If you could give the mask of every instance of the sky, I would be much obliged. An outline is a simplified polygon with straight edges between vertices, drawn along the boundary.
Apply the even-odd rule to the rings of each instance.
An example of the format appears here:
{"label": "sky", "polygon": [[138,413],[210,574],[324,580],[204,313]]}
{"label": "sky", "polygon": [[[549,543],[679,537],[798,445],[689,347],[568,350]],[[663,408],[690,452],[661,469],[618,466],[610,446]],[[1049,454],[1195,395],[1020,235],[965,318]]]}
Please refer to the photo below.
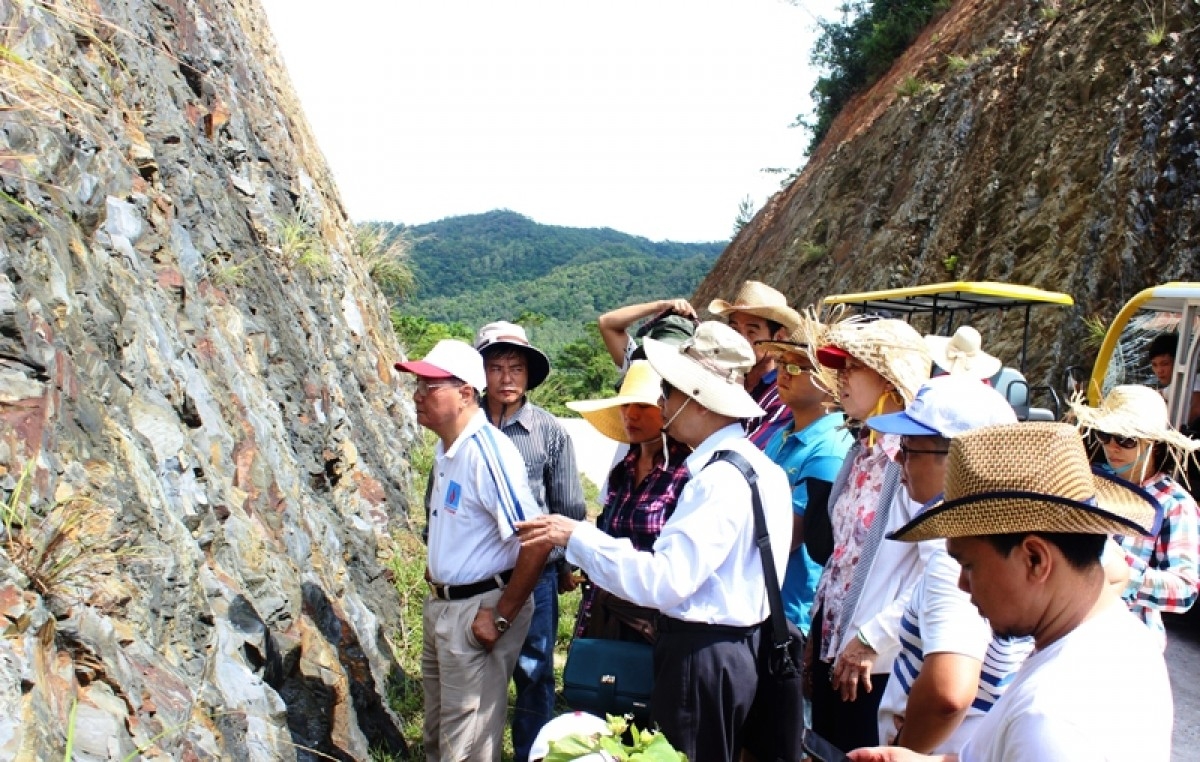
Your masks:
{"label": "sky", "polygon": [[803,165],[808,132],[788,126],[813,110],[809,94],[817,73],[808,61],[820,18],[835,18],[838,0],[340,0],[261,0],[292,80],[353,222],[385,221],[415,225],[455,216],[508,208],[546,225],[605,227],[655,240],[690,242],[729,239],[743,198],[759,209],[787,175],[764,173],[765,167],[794,171]]}

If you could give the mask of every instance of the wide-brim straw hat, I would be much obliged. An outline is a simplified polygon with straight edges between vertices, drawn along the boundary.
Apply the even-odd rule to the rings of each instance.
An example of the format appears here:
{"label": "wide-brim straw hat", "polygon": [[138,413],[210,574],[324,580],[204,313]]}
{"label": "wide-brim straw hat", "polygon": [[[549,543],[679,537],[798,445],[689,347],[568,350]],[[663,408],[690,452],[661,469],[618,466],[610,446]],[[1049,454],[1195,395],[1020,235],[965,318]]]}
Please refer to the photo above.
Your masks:
{"label": "wide-brim straw hat", "polygon": [[981,334],[971,326],[960,326],[951,337],[935,335],[928,335],[924,337],[927,348],[935,365],[951,375],[963,375],[982,380],[990,378],[1000,371],[1003,364],[1000,359],[983,351]]}
{"label": "wide-brim straw hat", "polygon": [[756,358],[753,348],[742,336],[725,324],[708,320],[698,325],[694,336],[679,345],[674,345],[648,338],[643,342],[646,355],[654,370],[668,383],[704,407],[718,414],[740,419],[762,417],[765,413],[743,387],[745,375],[755,364]]}
{"label": "wide-brim straw hat", "polygon": [[724,317],[735,312],[745,312],[783,325],[791,331],[800,321],[800,315],[788,305],[786,297],[779,291],[759,281],[747,280],[741,285],[732,302],[721,299],[713,299],[707,308],[713,314]]}
{"label": "wide-brim straw hat", "polygon": [[777,340],[762,340],[754,342],[756,346],[775,352],[789,352],[799,354],[807,354],[812,341],[823,341],[825,326],[816,319],[814,309],[810,308],[797,314],[797,322],[785,339]]}
{"label": "wide-brim straw hat", "polygon": [[1154,534],[1161,510],[1153,497],[1135,485],[1093,470],[1078,430],[1068,423],[1028,422],[987,427],[964,433],[952,440],[946,468],[944,499],[923,511],[909,523],[889,535],[889,539],[913,542],[938,538],[970,537],[1033,532],[1095,534]]}
{"label": "wide-brim straw hat", "polygon": [[548,377],[550,370],[550,361],[546,354],[531,344],[522,326],[506,321],[497,321],[483,326],[477,333],[474,345],[475,349],[485,356],[497,348],[502,347],[516,348],[525,355],[528,369],[527,390],[532,390],[538,386]]}
{"label": "wide-brim straw hat", "polygon": [[902,398],[906,406],[914,400],[918,389],[930,378],[931,358],[923,338],[919,332],[906,322],[894,319],[874,319],[868,316],[856,316],[828,325],[812,326],[813,335],[808,342],[810,349],[810,359],[818,370],[813,378],[839,401],[836,370],[844,367],[847,359],[852,357],[878,373],[893,386]]}
{"label": "wide-brim straw hat", "polygon": [[1175,461],[1178,471],[1186,468],[1187,459],[1200,449],[1200,442],[1191,439],[1171,426],[1166,401],[1158,391],[1142,385],[1120,385],[1112,388],[1097,407],[1089,407],[1083,394],[1074,395],[1069,404],[1081,432],[1085,434],[1094,430],[1116,435],[1163,443]]}
{"label": "wide-brim straw hat", "polygon": [[635,360],[630,365],[617,395],[611,398],[570,401],[566,403],[567,407],[577,412],[605,437],[624,443],[631,443],[625,428],[621,410],[624,405],[631,404],[657,405],[661,392],[661,379],[647,360]]}

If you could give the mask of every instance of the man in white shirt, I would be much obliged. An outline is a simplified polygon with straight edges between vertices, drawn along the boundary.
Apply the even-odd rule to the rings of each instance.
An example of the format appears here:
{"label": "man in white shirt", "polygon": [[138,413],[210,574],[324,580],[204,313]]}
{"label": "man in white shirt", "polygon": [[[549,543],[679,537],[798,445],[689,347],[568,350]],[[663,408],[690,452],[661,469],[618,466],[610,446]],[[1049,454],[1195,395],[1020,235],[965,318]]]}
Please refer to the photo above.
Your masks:
{"label": "man in white shirt", "polygon": [[1163,657],[1152,635],[1116,596],[1104,595],[1106,576],[1100,560],[1109,533],[1153,532],[1158,508],[1151,497],[1133,485],[1093,473],[1079,432],[1069,424],[1037,422],[992,426],[963,434],[951,442],[943,501],[930,507],[889,537],[906,542],[945,537],[949,554],[962,566],[959,584],[999,636],[1033,636],[1037,650],[1024,662],[1009,688],[982,720],[959,753],[930,757],[897,746],[852,750],[848,758],[860,762],[939,759],[993,762],[1131,760],[1169,762],[1173,712],[1171,690]]}
{"label": "man in white shirt", "polygon": [[398,369],[418,376],[413,396],[419,423],[438,435],[434,468],[430,475],[427,577],[431,589],[423,608],[424,747],[427,760],[499,760],[506,716],[507,686],[532,617],[530,594],[545,565],[548,548],[522,547],[516,535],[516,523],[541,514],[527,482],[525,463],[513,442],[488,422],[480,407],[480,394],[487,384],[481,355],[468,344],[455,340],[442,340],[420,361],[396,363]]}
{"label": "man in white shirt", "polygon": [[518,525],[524,546],[566,546],[568,561],[582,568],[597,585],[632,602],[661,611],[655,654],[655,682],[650,715],[673,745],[694,762],[736,759],[742,746],[741,726],[757,690],[759,643],[771,633],[763,625],[770,613],[760,556],[754,544],[754,526],[750,486],[735,466],[713,458],[720,451],[731,450],[750,462],[756,473],[777,575],[784,573],[791,536],[791,492],[785,473],[744,437],[739,421],[763,414],[742,385],[743,375],[757,361],[752,347],[732,329],[714,321],[698,325],[694,338],[676,347],[648,338],[644,344],[648,361],[664,380],[664,431],[694,449],[686,462],[692,476],[651,552],[638,552],[627,539],[613,538],[591,525],[552,515]]}
{"label": "man in white shirt", "polygon": [[[879,707],[879,741],[925,752],[957,752],[984,714],[991,708],[1033,646],[1032,639],[994,637],[990,627],[958,585],[960,566],[940,547],[927,561],[922,576],[905,608],[899,630],[900,648]],[[1017,422],[1016,414],[1003,395],[974,377],[945,374],[927,381],[904,411],[869,418],[865,423],[876,432],[900,435],[901,480],[911,499],[926,506],[942,496],[950,439],[983,426]]]}

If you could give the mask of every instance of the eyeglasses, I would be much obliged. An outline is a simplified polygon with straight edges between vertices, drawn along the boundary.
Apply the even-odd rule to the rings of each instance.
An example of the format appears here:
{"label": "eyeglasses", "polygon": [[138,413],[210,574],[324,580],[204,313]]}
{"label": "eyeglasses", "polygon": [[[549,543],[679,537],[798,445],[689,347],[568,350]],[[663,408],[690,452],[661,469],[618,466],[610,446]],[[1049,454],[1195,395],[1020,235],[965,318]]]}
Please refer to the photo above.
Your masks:
{"label": "eyeglasses", "polygon": [[1135,437],[1120,436],[1097,430],[1093,430],[1093,435],[1102,445],[1106,445],[1113,441],[1122,449],[1135,449],[1138,445],[1138,439]]}
{"label": "eyeglasses", "polygon": [[916,454],[948,455],[949,449],[915,449],[910,447],[903,443],[900,446],[900,450],[906,458],[911,455]]}
{"label": "eyeglasses", "polygon": [[417,381],[414,391],[414,396],[426,396],[435,390],[443,388],[458,388],[464,385],[463,383],[455,380],[430,383],[422,379]]}
{"label": "eyeglasses", "polygon": [[783,370],[788,376],[798,376],[802,374],[812,374],[816,372],[816,369],[811,367],[805,367],[792,363],[783,363],[778,365],[779,369]]}

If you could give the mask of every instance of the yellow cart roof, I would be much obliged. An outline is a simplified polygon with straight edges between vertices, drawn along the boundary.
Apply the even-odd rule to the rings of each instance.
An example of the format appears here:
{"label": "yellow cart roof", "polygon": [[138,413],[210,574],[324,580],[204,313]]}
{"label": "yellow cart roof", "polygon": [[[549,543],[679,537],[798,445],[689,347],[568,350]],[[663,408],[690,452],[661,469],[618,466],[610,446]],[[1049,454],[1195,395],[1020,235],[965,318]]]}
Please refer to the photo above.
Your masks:
{"label": "yellow cart roof", "polygon": [[966,281],[931,284],[904,288],[828,296],[823,300],[826,305],[845,304],[867,309],[884,309],[906,313],[973,311],[1042,305],[1073,306],[1074,300],[1068,294],[1008,283],[987,281],[966,282]]}

